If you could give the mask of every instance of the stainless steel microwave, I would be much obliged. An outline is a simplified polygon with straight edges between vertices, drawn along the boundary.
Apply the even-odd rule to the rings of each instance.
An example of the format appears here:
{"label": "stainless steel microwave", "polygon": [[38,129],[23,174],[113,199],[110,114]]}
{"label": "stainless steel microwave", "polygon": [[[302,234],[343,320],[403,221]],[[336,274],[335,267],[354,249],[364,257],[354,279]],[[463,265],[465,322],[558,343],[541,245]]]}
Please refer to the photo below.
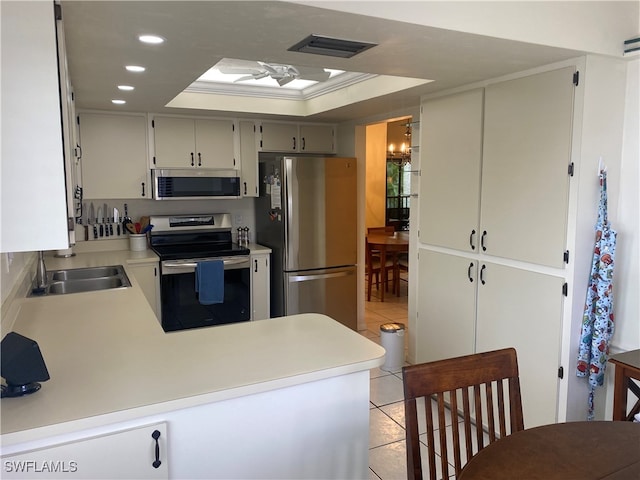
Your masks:
{"label": "stainless steel microwave", "polygon": [[153,199],[158,200],[197,199],[240,198],[240,180],[237,170],[201,169],[152,169]]}

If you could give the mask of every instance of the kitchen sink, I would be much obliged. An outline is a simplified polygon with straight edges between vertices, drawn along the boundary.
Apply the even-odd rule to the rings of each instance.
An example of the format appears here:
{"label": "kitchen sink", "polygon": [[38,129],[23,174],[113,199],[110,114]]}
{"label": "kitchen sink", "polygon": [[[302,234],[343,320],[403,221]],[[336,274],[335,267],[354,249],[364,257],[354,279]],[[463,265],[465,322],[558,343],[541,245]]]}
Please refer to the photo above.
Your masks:
{"label": "kitchen sink", "polygon": [[51,271],[47,273],[47,286],[44,291],[32,290],[28,296],[59,295],[130,287],[131,285],[122,265],[69,269]]}
{"label": "kitchen sink", "polygon": [[95,267],[60,270],[52,272],[51,279],[52,281],[67,280],[75,280],[92,279],[104,277],[110,277],[117,276],[123,272],[122,267],[120,266],[106,266],[104,267]]}

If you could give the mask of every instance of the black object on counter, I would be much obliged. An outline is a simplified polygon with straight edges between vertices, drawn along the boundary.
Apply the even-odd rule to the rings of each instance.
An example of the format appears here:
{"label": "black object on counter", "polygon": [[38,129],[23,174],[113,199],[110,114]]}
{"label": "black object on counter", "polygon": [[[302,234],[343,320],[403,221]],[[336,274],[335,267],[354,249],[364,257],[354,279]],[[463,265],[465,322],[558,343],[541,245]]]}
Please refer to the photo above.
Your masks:
{"label": "black object on counter", "polygon": [[35,341],[14,332],[9,332],[0,344],[1,356],[0,374],[6,380],[7,384],[2,386],[1,397],[15,397],[33,393],[41,389],[40,381],[48,381],[50,377],[38,345]]}

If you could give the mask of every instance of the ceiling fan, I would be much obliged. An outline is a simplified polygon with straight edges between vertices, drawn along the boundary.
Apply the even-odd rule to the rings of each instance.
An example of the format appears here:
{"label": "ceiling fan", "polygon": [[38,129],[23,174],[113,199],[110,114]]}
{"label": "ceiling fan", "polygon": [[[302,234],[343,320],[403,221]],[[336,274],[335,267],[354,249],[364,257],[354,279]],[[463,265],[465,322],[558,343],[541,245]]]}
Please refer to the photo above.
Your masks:
{"label": "ceiling fan", "polygon": [[281,64],[269,63],[258,61],[231,61],[227,62],[221,62],[216,66],[221,73],[226,74],[245,74],[233,82],[238,82],[248,80],[256,80],[267,77],[273,78],[281,86],[285,85],[296,79],[309,80],[319,82],[324,82],[332,75],[323,68],[311,67],[303,67]]}

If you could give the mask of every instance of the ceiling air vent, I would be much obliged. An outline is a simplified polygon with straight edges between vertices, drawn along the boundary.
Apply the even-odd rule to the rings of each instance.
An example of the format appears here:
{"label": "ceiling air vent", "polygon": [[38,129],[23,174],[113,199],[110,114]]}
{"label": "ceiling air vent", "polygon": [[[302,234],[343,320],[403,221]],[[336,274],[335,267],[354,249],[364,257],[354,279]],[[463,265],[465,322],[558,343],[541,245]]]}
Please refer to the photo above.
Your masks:
{"label": "ceiling air vent", "polygon": [[316,35],[310,35],[287,50],[294,51],[345,58],[349,58],[366,50],[377,45],[374,43],[354,41],[327,37]]}

